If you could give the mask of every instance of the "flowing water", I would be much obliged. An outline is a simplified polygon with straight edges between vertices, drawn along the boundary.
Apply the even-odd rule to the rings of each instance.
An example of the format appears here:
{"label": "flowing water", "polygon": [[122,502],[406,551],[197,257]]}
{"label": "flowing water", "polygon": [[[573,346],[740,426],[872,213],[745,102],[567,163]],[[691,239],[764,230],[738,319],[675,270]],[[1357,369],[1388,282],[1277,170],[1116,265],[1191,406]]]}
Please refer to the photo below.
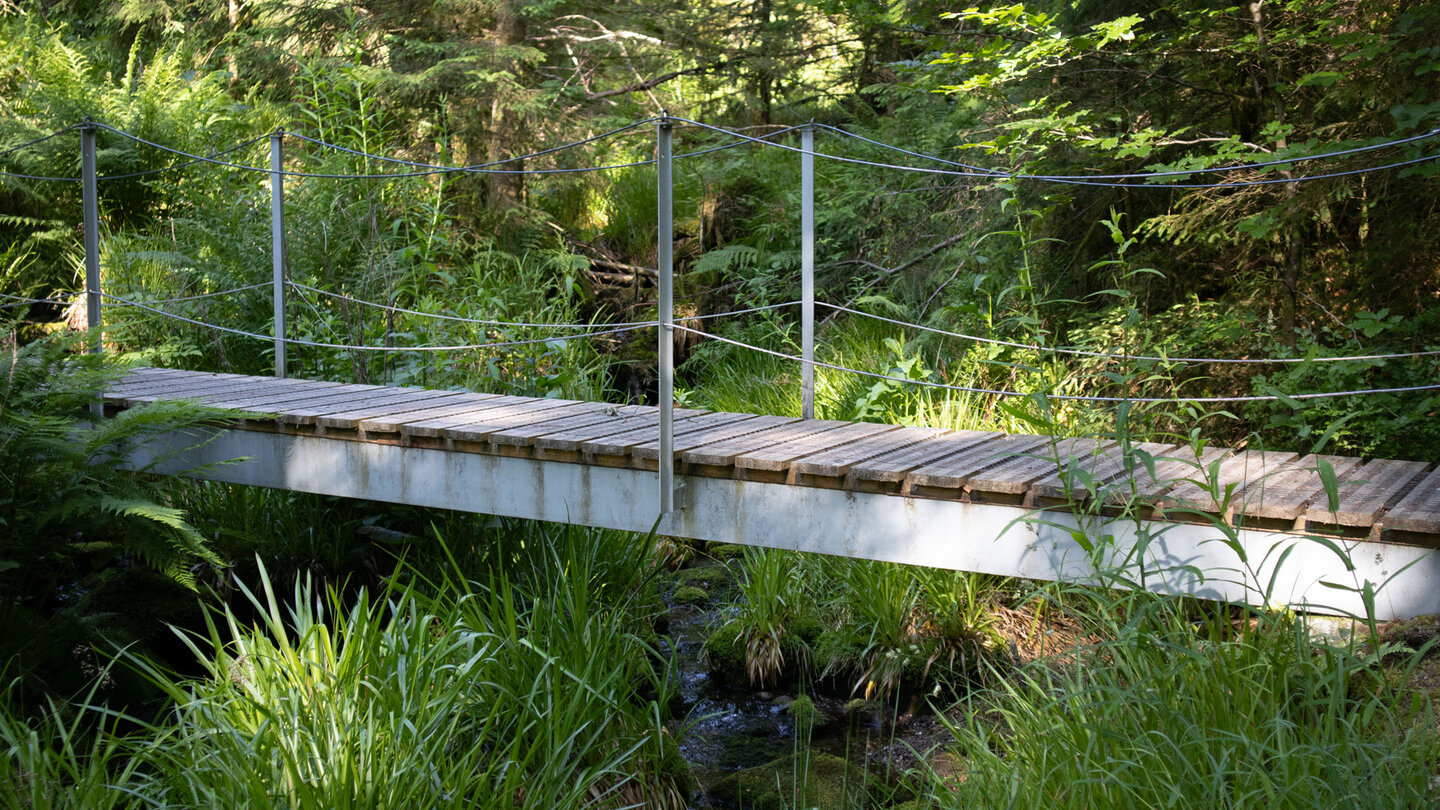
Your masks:
{"label": "flowing water", "polygon": [[827,694],[810,694],[818,713],[813,725],[808,730],[784,709],[798,693],[792,688],[767,691],[718,682],[711,674],[703,654],[705,640],[715,621],[715,611],[677,604],[670,609],[669,636],[675,654],[679,680],[680,720],[672,724],[682,752],[701,788],[692,796],[691,810],[706,810],[723,805],[713,804],[704,790],[729,773],[765,764],[807,748],[828,753],[863,766],[870,775],[896,773],[917,763],[916,751],[924,751],[944,737],[944,729],[932,716],[901,713],[897,722],[890,722],[897,709],[868,703],[857,706],[845,698]]}

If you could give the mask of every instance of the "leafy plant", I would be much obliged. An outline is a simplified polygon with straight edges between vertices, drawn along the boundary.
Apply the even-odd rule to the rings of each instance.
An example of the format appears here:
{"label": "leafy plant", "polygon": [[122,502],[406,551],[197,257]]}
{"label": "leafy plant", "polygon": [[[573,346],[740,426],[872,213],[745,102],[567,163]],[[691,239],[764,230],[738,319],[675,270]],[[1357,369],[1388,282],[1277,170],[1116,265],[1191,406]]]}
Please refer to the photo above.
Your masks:
{"label": "leafy plant", "polygon": [[1434,744],[1427,707],[1418,711],[1392,688],[1373,689],[1368,658],[1355,650],[1312,645],[1305,621],[1286,614],[1245,614],[1239,622],[1194,623],[1172,600],[1140,592],[1102,601],[1088,618],[1105,628],[1105,641],[1080,653],[1073,666],[1041,661],[998,683],[986,694],[996,725],[978,715],[952,728],[967,765],[967,780],[941,782],[940,807],[963,807],[979,801],[1017,807],[1055,803],[1096,807],[1172,806],[1177,807],[1251,806],[1310,807],[1339,803],[1359,807],[1389,807],[1428,803],[1433,796]]}
{"label": "leafy plant", "polygon": [[[54,336],[18,348],[11,335],[8,355],[0,359],[0,526],[0,592],[8,595],[0,607],[0,657],[18,666],[25,688],[44,690],[46,681],[56,677],[55,688],[77,689],[71,648],[95,640],[105,624],[87,608],[107,578],[132,566],[148,567],[178,586],[194,589],[197,572],[219,562],[208,542],[188,524],[182,511],[167,503],[145,478],[120,470],[137,447],[160,436],[178,436],[223,417],[191,402],[166,402],[125,410],[111,418],[86,418],[87,408],[99,402],[101,388],[120,374],[96,355],[75,353],[83,344],[80,337]],[[162,452],[152,463],[165,460]]]}
{"label": "leafy plant", "polygon": [[722,625],[711,633],[711,649],[718,642],[738,645],[743,652],[744,671],[750,682],[762,686],[778,682],[799,672],[804,665],[807,649],[805,641],[797,631],[807,617],[806,593],[803,568],[796,553],[764,548],[746,547],[740,565],[738,580],[739,597],[727,612],[728,617]]}

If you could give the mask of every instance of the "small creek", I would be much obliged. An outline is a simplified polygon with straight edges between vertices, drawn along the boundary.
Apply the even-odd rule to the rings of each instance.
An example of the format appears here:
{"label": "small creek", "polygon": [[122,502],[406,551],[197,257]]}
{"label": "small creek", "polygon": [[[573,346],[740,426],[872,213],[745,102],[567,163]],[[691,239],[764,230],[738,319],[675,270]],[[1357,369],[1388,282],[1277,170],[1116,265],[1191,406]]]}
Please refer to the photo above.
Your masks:
{"label": "small creek", "polygon": [[818,710],[806,745],[805,730],[784,708],[797,694],[793,686],[767,691],[718,682],[704,658],[704,641],[716,621],[717,610],[670,604],[668,633],[675,655],[679,681],[678,720],[672,723],[680,748],[700,786],[691,797],[691,810],[728,807],[711,801],[705,790],[727,774],[767,763],[808,748],[864,765],[871,775],[900,772],[917,764],[916,750],[922,753],[948,736],[943,727],[933,716],[902,714],[898,722],[888,722],[894,711],[878,709],[873,703],[854,711],[849,699],[831,694],[809,694]]}

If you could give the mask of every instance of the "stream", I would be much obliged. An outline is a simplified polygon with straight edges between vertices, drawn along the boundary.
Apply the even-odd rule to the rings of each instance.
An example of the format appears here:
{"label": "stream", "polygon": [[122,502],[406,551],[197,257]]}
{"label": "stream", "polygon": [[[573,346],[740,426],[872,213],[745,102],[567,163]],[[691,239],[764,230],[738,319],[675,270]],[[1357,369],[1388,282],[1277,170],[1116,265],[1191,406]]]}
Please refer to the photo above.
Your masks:
{"label": "stream", "polygon": [[817,711],[806,745],[806,728],[785,710],[798,693],[793,687],[768,691],[719,682],[711,673],[704,657],[704,643],[719,609],[670,604],[668,636],[675,655],[681,704],[671,728],[699,786],[690,797],[690,810],[731,807],[711,799],[707,790],[727,774],[762,765],[808,749],[833,755],[851,763],[863,763],[867,773],[893,782],[901,772],[918,764],[917,751],[923,753],[949,736],[933,715],[901,713],[897,722],[889,722],[895,709],[828,694],[809,694]]}

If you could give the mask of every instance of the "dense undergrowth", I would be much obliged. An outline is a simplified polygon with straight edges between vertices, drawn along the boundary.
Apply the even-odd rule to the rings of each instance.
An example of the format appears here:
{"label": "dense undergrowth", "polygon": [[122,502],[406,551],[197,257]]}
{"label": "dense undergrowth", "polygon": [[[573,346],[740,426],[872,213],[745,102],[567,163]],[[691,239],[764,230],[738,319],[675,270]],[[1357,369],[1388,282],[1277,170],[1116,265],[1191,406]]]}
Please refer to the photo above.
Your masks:
{"label": "dense undergrowth", "polygon": [[[75,175],[75,133],[10,151],[88,116],[168,147],[224,158],[263,166],[267,134],[280,127],[354,149],[455,166],[589,136],[666,109],[760,133],[812,119],[927,153],[1035,173],[1200,169],[1408,137],[1436,124],[1435,10],[1418,3],[1179,5],[1116,18],[1095,2],[974,9],[776,2],[761,20],[656,13],[606,21],[650,34],[580,37],[569,4],[515,10],[504,3],[414,20],[381,2],[361,14],[267,2],[232,4],[228,21],[194,5],[0,4],[0,293],[62,301],[4,308],[11,322],[0,399],[0,803],[9,806],[681,806],[695,786],[681,761],[660,593],[714,610],[709,663],[740,688],[791,686],[948,718],[961,768],[924,767],[866,801],[914,806],[1412,806],[1433,801],[1437,753],[1430,695],[1406,686],[1421,657],[1368,637],[1316,645],[1301,618],[1268,609],[1202,607],[1137,590],[1128,594],[766,551],[708,548],[721,565],[670,570],[695,550],[673,541],[117,473],[115,465],[137,441],[215,418],[183,404],[135,409],[80,429],[98,386],[120,372],[50,334],[82,320],[79,184],[26,178]],[[817,368],[817,416],[947,428],[1220,444],[1434,461],[1440,449],[1435,391],[1398,391],[1301,401],[1285,394],[1425,387],[1437,379],[1434,162],[1301,184],[1159,192],[891,172],[861,163],[820,162],[817,221],[820,302],[997,342],[955,337],[820,308],[817,359],[900,381]],[[637,166],[528,178],[447,174],[356,182],[329,177],[286,178],[290,336],[349,347],[292,346],[290,373],[311,378],[630,402],[654,400],[656,351],[652,329],[568,341],[563,326],[654,318],[655,192],[651,136],[643,130],[527,162],[531,167]],[[179,158],[107,130],[98,131],[105,350],[127,362],[265,374],[271,367],[269,188],[259,175]],[[682,160],[675,189],[678,314],[692,327],[789,355],[800,353],[796,308],[709,318],[798,296],[799,165],[794,153],[748,146]],[[687,407],[800,415],[799,365],[686,333],[676,396]],[[318,175],[370,173],[377,163],[287,135],[288,167]],[[1264,402],[1084,404],[1052,397],[1275,396]],[[897,153],[821,131],[820,148],[856,161],[897,160]],[[1064,623],[1070,642],[1019,657],[1016,622],[1041,636]],[[726,137],[681,127],[676,152],[722,146]],[[677,37],[703,61],[676,66],[656,44]],[[608,95],[647,69],[670,81]],[[1022,400],[917,384],[1034,393]],[[543,59],[574,66],[578,80],[557,81]],[[428,347],[518,342],[502,349],[419,351]],[[260,336],[205,329],[143,307]],[[1260,367],[1226,362],[1253,358],[1304,361]],[[1289,168],[1233,174],[1268,182]]]}
{"label": "dense undergrowth", "polygon": [[[734,687],[791,687],[853,699],[891,716],[931,711],[951,723],[960,772],[919,768],[840,795],[845,806],[1083,803],[1096,806],[1248,804],[1402,806],[1430,798],[1438,751],[1429,696],[1406,685],[1419,656],[1365,631],[1333,644],[1313,642],[1302,617],[1271,609],[1198,605],[1147,592],[1031,585],[971,574],[740,548],[709,549],[722,563],[696,569],[694,548],[657,538],[409,509],[214,484],[155,481],[113,470],[124,449],[151,432],[183,428],[211,415],[186,409],[141,410],[77,434],[98,385],[113,373],[58,340],[14,349],[3,415],[12,468],[53,469],[46,482],[66,481],[60,509],[43,509],[33,495],[7,501],[5,554],[12,615],[31,618],[9,623],[0,791],[11,806],[304,806],[683,807],[697,786],[680,751],[688,719],[676,713],[673,654],[663,638],[665,587],[686,581],[694,603],[722,599],[707,649],[712,669]],[[1062,618],[1082,634],[1020,662],[1015,645],[1016,617],[1040,630]],[[797,780],[831,762],[796,741]],[[57,593],[13,577],[22,570],[67,578]],[[116,592],[132,600],[112,618],[95,607]],[[126,492],[125,509],[100,520],[111,492]],[[46,540],[44,555],[22,559],[21,539]],[[67,638],[59,652],[35,642]]]}

